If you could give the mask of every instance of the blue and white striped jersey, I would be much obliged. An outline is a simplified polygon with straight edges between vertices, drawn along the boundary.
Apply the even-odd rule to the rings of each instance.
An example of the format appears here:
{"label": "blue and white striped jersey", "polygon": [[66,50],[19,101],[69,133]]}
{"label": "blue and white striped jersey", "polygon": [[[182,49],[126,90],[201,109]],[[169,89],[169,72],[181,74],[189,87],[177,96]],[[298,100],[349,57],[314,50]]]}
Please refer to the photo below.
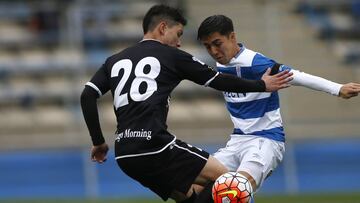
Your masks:
{"label": "blue and white striped jersey", "polygon": [[[227,107],[232,121],[234,125],[234,134],[240,134],[261,136],[275,140],[285,142],[285,137],[280,110],[279,97],[278,92],[248,93],[244,94],[240,93],[223,92]],[[276,63],[275,61],[261,54],[248,49],[240,44],[241,50],[226,66],[217,63],[218,72],[236,75],[243,78],[257,80],[261,79],[262,76],[269,67],[273,67]],[[282,65],[279,71],[290,68]]]}

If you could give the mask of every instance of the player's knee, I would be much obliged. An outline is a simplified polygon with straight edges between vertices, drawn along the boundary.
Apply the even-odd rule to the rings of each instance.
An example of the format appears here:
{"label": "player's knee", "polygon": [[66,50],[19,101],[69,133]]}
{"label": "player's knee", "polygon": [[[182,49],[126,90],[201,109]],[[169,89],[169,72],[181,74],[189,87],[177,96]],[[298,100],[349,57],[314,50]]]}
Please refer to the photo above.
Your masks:
{"label": "player's knee", "polygon": [[250,182],[252,189],[252,191],[256,191],[257,187],[257,184],[255,179],[248,173],[244,171],[239,171],[237,172],[244,176],[244,178],[245,178]]}
{"label": "player's knee", "polygon": [[199,175],[207,180],[203,185],[207,184],[210,181],[215,181],[218,177],[227,172],[228,172],[228,169],[220,162],[215,158],[213,156],[209,156],[209,158],[205,166]]}

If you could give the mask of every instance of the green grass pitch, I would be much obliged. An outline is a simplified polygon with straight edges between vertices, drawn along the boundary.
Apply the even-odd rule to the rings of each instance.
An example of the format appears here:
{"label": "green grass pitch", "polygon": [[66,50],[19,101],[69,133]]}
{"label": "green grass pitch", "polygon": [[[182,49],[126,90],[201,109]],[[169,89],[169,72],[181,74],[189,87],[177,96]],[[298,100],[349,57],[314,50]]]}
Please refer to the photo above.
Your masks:
{"label": "green grass pitch", "polygon": [[[256,203],[360,203],[360,190],[359,193],[345,194],[332,194],[310,195],[304,195],[282,196],[258,196],[256,199]],[[142,198],[130,199],[99,199],[95,200],[75,199],[69,200],[71,199],[63,199],[48,199],[26,200],[8,200],[0,199],[0,203],[162,203],[161,199],[146,199]],[[173,203],[173,201],[169,200],[168,203]]]}

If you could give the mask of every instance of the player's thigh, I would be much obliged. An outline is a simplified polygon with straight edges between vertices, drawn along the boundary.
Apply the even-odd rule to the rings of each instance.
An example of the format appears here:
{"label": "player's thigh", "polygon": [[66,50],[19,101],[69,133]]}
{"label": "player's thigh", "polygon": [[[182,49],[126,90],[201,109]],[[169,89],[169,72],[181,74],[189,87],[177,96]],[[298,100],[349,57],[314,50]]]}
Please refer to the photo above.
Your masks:
{"label": "player's thigh", "polygon": [[204,167],[201,171],[198,177],[196,178],[194,183],[197,184],[204,186],[211,181],[215,181],[218,177],[227,172],[228,170],[221,162],[212,156],[210,155],[207,162]]}
{"label": "player's thigh", "polygon": [[263,181],[267,178],[278,165],[282,161],[285,148],[284,147],[284,143],[275,141],[270,139],[264,138],[259,137],[259,138],[252,140],[249,144],[251,145],[246,152],[242,154],[242,157],[240,165],[237,171],[243,171],[251,175],[251,177],[255,180],[258,187],[262,185]]}
{"label": "player's thigh", "polygon": [[242,148],[241,141],[242,140],[236,139],[231,139],[227,142],[226,147],[221,148],[216,152],[213,155],[213,157],[220,161],[229,171],[236,171],[239,166],[240,162],[238,155]]}

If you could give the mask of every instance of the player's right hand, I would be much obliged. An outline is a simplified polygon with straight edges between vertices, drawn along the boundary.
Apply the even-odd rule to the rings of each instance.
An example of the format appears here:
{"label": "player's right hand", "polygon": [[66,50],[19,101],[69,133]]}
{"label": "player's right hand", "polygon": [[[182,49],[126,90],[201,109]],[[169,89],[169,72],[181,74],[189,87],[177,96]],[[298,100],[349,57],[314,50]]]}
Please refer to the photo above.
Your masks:
{"label": "player's right hand", "polygon": [[103,144],[95,146],[92,147],[91,152],[91,160],[94,162],[102,163],[106,161],[107,151],[108,153],[109,148],[107,144],[105,143],[103,143]]}
{"label": "player's right hand", "polygon": [[261,78],[265,83],[267,92],[271,92],[291,86],[288,82],[292,80],[294,78],[290,77],[294,74],[287,70],[283,71],[271,76],[270,74],[271,70],[271,68],[268,68]]}

